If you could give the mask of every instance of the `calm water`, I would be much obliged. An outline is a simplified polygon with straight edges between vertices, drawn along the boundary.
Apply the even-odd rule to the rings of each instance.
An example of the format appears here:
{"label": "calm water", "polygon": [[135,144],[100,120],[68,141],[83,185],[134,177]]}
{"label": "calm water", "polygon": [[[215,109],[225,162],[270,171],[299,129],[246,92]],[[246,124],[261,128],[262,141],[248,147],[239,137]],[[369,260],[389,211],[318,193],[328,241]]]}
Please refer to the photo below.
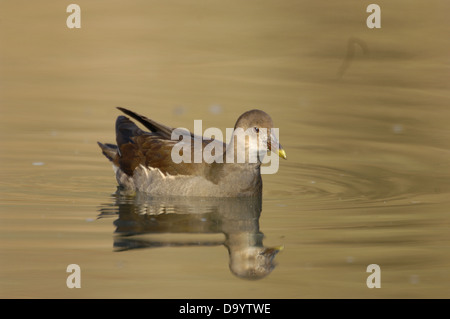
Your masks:
{"label": "calm water", "polygon": [[[0,237],[0,297],[59,298],[450,298],[450,73],[448,1],[376,2],[382,7],[382,29],[367,29],[365,6],[354,1],[263,1],[257,3],[210,1],[133,1],[125,7],[116,2],[80,0],[82,28],[74,31],[66,28],[66,5],[48,1],[1,1],[0,6]],[[257,107],[271,114],[280,132],[280,140],[288,155],[276,175],[265,175],[262,200],[208,200],[173,198],[122,197],[115,195],[116,182],[110,165],[102,155],[95,141],[114,142],[115,106],[124,106],[168,125],[193,129],[193,120],[202,118],[204,127],[232,128],[238,116],[246,110]],[[81,289],[69,289],[66,285],[68,264],[81,266]],[[377,263],[381,270],[381,289],[368,289],[366,267]]]}

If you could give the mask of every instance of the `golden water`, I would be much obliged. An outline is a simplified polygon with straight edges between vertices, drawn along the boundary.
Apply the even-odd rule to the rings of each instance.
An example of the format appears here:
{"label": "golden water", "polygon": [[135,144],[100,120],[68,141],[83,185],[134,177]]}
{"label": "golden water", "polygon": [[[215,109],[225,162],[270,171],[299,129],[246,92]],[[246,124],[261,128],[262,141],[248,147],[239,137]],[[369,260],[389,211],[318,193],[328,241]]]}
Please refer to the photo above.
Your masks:
{"label": "golden water", "polygon": [[[361,298],[450,298],[450,30],[448,1],[377,1],[381,8],[382,29],[367,29],[366,3],[359,1],[176,1],[128,1],[126,5],[119,2],[80,0],[82,29],[67,29],[66,3],[51,1],[1,1],[0,11],[0,297],[53,298]],[[123,106],[174,127],[193,127],[193,120],[202,118],[204,127],[230,128],[243,111],[258,107],[271,114],[280,132],[280,140],[288,155],[276,175],[265,175],[261,210],[228,203],[138,201],[114,196],[116,182],[110,165],[102,155],[95,141],[115,142],[114,121],[120,113],[114,106]],[[232,274],[232,250],[248,247],[285,247],[272,261],[277,265],[260,280],[247,280]],[[81,266],[81,289],[69,289],[66,285],[68,264]],[[366,268],[377,263],[381,270],[381,288],[368,289]]]}

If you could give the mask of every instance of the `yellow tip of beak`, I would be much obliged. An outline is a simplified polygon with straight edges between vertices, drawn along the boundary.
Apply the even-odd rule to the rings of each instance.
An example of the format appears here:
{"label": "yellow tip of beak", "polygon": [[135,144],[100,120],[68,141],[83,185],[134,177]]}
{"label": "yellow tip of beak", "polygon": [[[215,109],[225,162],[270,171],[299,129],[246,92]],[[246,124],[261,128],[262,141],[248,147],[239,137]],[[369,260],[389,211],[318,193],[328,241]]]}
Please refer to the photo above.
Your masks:
{"label": "yellow tip of beak", "polygon": [[280,157],[286,160],[287,159],[285,150],[281,148],[278,150],[278,153],[279,157]]}
{"label": "yellow tip of beak", "polygon": [[284,246],[282,245],[280,246],[279,246],[267,248],[264,250],[264,254],[267,254],[274,255],[283,250],[284,250]]}

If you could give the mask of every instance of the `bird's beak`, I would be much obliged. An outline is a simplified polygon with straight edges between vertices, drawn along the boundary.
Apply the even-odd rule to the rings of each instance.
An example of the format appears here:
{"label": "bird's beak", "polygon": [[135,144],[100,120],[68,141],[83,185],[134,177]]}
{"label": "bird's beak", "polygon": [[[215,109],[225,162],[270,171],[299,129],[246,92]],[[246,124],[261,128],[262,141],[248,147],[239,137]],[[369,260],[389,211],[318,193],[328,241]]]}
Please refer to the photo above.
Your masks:
{"label": "bird's beak", "polygon": [[286,160],[287,158],[285,150],[283,149],[281,145],[278,141],[276,137],[272,134],[270,134],[270,139],[269,139],[267,144],[268,146],[268,150],[270,150],[272,152],[277,152],[279,156],[280,157]]}
{"label": "bird's beak", "polygon": [[282,145],[279,145],[278,153],[279,157],[280,157],[286,160],[287,158],[285,150],[280,146]]}

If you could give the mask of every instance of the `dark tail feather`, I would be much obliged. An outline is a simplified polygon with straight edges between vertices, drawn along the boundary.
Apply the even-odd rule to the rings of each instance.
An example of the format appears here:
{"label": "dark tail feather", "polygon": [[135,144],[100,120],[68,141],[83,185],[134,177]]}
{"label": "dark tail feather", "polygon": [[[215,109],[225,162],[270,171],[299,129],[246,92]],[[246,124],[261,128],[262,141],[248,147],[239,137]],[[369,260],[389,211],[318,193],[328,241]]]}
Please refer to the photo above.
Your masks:
{"label": "dark tail feather", "polygon": [[116,156],[118,152],[118,148],[117,145],[109,144],[103,144],[99,142],[97,142],[100,147],[102,150],[103,155],[105,155],[110,161],[114,161],[114,159]]}
{"label": "dark tail feather", "polygon": [[116,139],[117,145],[111,144],[104,144],[97,142],[101,149],[103,154],[111,161],[114,161],[118,154],[120,157],[120,146],[124,144],[130,143],[134,143],[132,137],[141,135],[146,133],[140,129],[131,121],[127,117],[123,116],[119,116],[116,121]]}
{"label": "dark tail feather", "polygon": [[170,139],[173,130],[174,129],[169,127],[152,120],[146,117],[129,110],[121,107],[116,107],[120,110],[131,117],[135,119],[145,126],[147,128],[153,132],[158,134],[167,139]]}
{"label": "dark tail feather", "polygon": [[118,147],[119,147],[124,144],[129,143],[134,143],[134,142],[131,137],[138,136],[144,134],[145,134],[145,132],[138,128],[135,123],[134,123],[124,116],[119,116],[116,121],[116,140]]}

